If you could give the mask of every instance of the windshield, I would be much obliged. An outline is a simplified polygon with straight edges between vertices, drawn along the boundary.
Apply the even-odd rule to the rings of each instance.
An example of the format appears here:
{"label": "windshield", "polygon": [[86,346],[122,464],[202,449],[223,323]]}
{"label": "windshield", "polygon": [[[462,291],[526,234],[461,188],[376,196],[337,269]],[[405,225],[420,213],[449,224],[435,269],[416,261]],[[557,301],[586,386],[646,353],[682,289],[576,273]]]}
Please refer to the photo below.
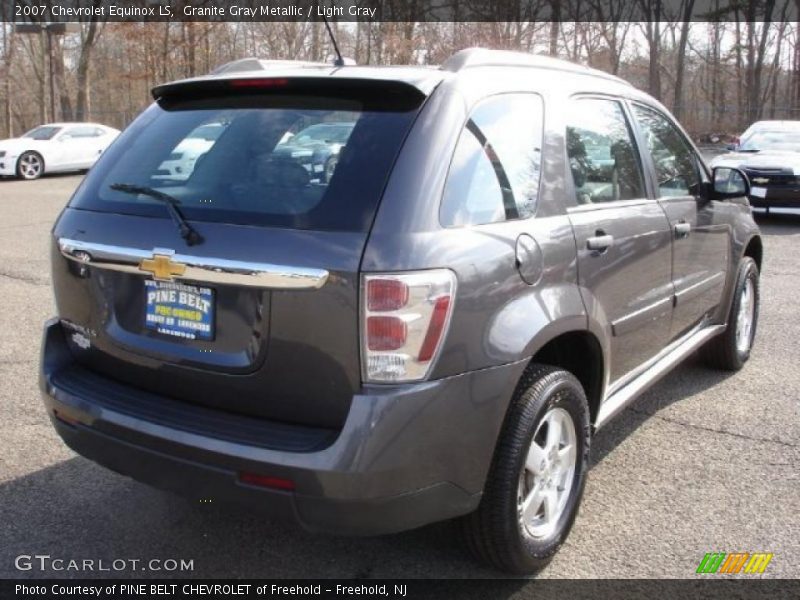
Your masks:
{"label": "windshield", "polygon": [[[362,103],[352,99],[316,99],[312,104],[295,97],[269,101],[270,107],[256,108],[252,97],[246,100],[206,101],[170,105],[168,110],[154,104],[105,152],[72,202],[72,207],[120,213],[167,217],[164,204],[143,196],[136,198],[110,186],[117,184],[152,188],[175,198],[185,219],[307,229],[365,231],[369,226],[392,165],[416,112],[366,111]],[[325,142],[312,150],[292,151],[295,141],[307,138]]]}
{"label": "windshield", "polygon": [[50,140],[63,128],[52,126],[40,126],[24,134],[22,137],[26,138],[30,138],[38,140]]}
{"label": "windshield", "polygon": [[759,132],[755,132],[743,141],[740,147],[741,151],[783,151],[800,152],[800,132],[764,131]]}

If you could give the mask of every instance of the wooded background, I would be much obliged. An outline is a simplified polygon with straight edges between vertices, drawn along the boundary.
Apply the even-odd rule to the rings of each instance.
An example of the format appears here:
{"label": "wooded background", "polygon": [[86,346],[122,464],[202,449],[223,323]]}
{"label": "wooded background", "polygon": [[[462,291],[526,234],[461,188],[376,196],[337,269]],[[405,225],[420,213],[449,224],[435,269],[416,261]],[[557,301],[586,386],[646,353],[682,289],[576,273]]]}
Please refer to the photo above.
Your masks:
{"label": "wooded background", "polygon": [[[475,46],[549,54],[617,74],[664,102],[701,143],[713,134],[736,134],[757,119],[800,119],[800,25],[790,20],[800,9],[800,0],[735,0],[719,9],[720,22],[692,22],[697,18],[695,0],[577,0],[566,7],[556,0],[529,3],[530,10],[517,21],[436,23],[427,21],[420,2],[397,0],[394,22],[332,22],[342,53],[362,64],[438,64],[460,49]],[[333,50],[322,22],[194,22],[146,23],[82,22],[79,33],[51,37],[13,33],[11,3],[3,3],[0,16],[0,138],[17,135],[43,122],[64,120],[93,120],[122,129],[151,101],[149,89],[157,83],[202,74],[225,62],[249,56],[272,59],[329,60]],[[536,21],[538,7],[562,21]],[[649,22],[632,22],[631,17],[648,14]],[[56,98],[50,99],[50,73]]]}

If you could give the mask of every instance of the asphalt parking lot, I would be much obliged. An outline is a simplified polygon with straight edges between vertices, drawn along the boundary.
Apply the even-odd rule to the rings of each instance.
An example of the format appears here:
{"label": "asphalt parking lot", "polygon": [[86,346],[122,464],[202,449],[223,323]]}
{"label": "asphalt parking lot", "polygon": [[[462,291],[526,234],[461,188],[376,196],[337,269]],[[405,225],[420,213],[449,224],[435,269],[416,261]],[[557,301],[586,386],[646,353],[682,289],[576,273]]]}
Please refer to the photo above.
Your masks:
{"label": "asphalt parking lot", "polygon": [[[798,358],[800,334],[800,214],[759,215],[765,242],[761,317],[752,361],[737,375],[711,371],[693,360],[677,369],[607,427],[594,440],[593,461],[582,509],[565,547],[541,577],[657,577],[690,578],[706,551],[775,553],[764,576],[800,578],[800,362]],[[286,524],[226,506],[194,504],[112,473],[70,452],[54,433],[41,405],[36,382],[40,332],[43,321],[55,312],[49,281],[48,234],[54,220],[81,176],[60,176],[32,182],[0,181],[0,437],[0,577],[81,576],[74,572],[17,571],[14,562],[19,554],[44,554],[67,559],[193,559],[194,571],[179,575],[199,577],[495,577],[471,560],[451,523],[438,524],[407,533],[366,539],[314,536]],[[114,576],[143,575],[131,570]]]}

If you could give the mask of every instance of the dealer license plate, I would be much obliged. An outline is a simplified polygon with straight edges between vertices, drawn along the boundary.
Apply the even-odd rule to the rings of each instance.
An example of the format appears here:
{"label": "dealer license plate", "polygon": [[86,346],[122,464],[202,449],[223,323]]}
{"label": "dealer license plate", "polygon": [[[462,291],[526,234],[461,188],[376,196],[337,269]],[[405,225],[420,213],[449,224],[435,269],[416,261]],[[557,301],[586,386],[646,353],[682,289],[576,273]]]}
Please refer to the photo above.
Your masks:
{"label": "dealer license plate", "polygon": [[146,305],[145,316],[145,328],[167,335],[194,340],[212,340],[214,336],[214,293],[211,288],[168,282],[145,280]]}

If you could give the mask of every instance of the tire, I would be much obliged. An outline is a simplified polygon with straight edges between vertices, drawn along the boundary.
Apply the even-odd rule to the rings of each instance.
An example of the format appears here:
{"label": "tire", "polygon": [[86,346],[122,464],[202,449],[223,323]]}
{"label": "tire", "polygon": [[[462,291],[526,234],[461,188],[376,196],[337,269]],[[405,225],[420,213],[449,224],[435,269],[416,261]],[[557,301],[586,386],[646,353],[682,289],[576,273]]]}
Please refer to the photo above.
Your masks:
{"label": "tire", "polygon": [[[476,511],[462,519],[468,547],[478,559],[500,570],[517,575],[532,574],[547,565],[565,540],[575,520],[586,480],[591,436],[589,410],[584,390],[576,378],[568,372],[551,366],[531,364],[517,387],[499,438],[481,502]],[[569,425],[572,425],[572,469],[568,458],[562,461],[563,468],[558,471],[548,452],[548,433],[558,431],[550,424],[560,419],[562,450],[568,456]],[[551,517],[548,521],[545,497],[553,498]],[[534,459],[532,450],[535,443],[541,449]],[[528,513],[523,509],[528,502]]]}
{"label": "tire", "polygon": [[338,156],[330,156],[326,161],[324,167],[324,171],[325,183],[329,184],[338,163]]}
{"label": "tire", "polygon": [[[755,337],[760,305],[760,287],[758,266],[751,257],[743,257],[740,261],[733,293],[734,295],[725,331],[708,342],[702,350],[702,356],[708,365],[718,369],[736,371],[742,368],[749,358]],[[744,326],[748,313],[750,322],[749,327]]]}
{"label": "tire", "polygon": [[16,171],[19,178],[27,180],[34,180],[39,178],[44,172],[44,162],[43,158],[39,153],[32,151],[26,151],[18,158]]}

